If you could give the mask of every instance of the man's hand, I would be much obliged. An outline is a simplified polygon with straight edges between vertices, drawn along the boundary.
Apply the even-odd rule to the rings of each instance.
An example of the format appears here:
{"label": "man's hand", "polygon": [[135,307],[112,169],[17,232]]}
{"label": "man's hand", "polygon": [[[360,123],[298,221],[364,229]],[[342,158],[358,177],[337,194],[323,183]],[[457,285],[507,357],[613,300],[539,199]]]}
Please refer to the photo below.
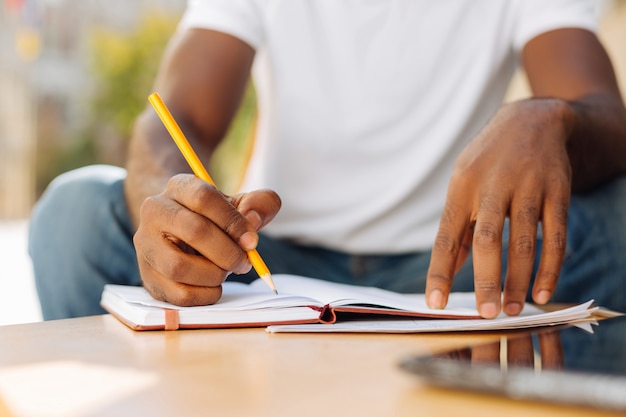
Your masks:
{"label": "man's hand", "polygon": [[583,29],[565,28],[544,33],[530,40],[522,50],[522,61],[533,95],[540,98],[517,102],[503,107],[486,127],[459,157],[449,188],[440,228],[436,238],[426,286],[427,299],[431,307],[445,308],[455,270],[464,262],[472,246],[478,310],[485,317],[495,317],[500,311],[502,236],[505,218],[510,218],[510,238],[506,276],[504,286],[504,311],[510,315],[518,314],[523,306],[535,257],[537,225],[541,222],[543,234],[543,249],[532,295],[535,302],[546,303],[552,295],[564,257],[568,206],[572,189],[579,192],[588,191],[626,172],[626,111],[609,58],[595,34]]}
{"label": "man's hand", "polygon": [[[134,225],[137,229],[134,239],[140,273],[145,287],[155,298],[180,305],[200,305],[213,303],[221,297],[221,284],[230,272],[244,272],[250,268],[245,252],[257,245],[257,231],[273,218],[280,206],[280,200],[274,192],[262,191],[231,197],[225,196],[214,188],[191,175],[176,175],[189,170],[189,166],[154,110],[149,105],[135,122],[130,144],[124,188],[127,206]],[[246,89],[255,52],[251,46],[236,37],[217,31],[195,28],[175,33],[166,49],[153,90],[160,94],[193,148],[202,161],[209,161],[224,137]]]}
{"label": "man's hand", "polygon": [[221,285],[230,272],[247,273],[251,267],[245,252],[255,248],[258,242],[257,232],[273,218],[281,207],[280,199],[276,193],[266,190],[227,197],[210,185],[190,174],[182,174],[172,177],[162,193],[146,199],[141,207],[139,226],[134,239],[141,276],[145,289],[157,299],[184,306],[213,304],[221,297]]}
{"label": "man's hand", "polygon": [[566,145],[572,113],[564,101],[556,99],[529,99],[504,106],[480,134],[467,146],[458,159],[451,179],[440,225],[433,248],[431,262],[427,277],[426,295],[430,306],[434,308],[445,308],[455,272],[463,265],[472,247],[478,310],[483,317],[490,318],[497,316],[501,309],[502,236],[506,218],[510,219],[509,261],[504,284],[503,310],[510,315],[518,315],[522,310],[528,289],[535,259],[537,230],[540,221],[543,233],[543,244],[540,263],[533,289],[533,299],[541,305],[549,300],[556,285],[565,251],[567,216],[571,190],[571,170]]}

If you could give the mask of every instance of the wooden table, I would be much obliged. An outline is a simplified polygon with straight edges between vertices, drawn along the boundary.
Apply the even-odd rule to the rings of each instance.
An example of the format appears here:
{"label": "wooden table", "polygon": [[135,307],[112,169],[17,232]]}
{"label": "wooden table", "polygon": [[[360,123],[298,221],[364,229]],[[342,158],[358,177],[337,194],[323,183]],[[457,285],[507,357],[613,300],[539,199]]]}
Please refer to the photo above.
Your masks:
{"label": "wooden table", "polygon": [[530,416],[587,416],[612,415],[596,411],[518,401],[427,387],[397,368],[398,361],[407,355],[436,352],[451,348],[460,348],[476,342],[496,341],[500,335],[430,335],[268,334],[262,329],[206,330],[160,332],[133,332],[108,315],[0,327],[0,416],[151,416],[384,416]]}

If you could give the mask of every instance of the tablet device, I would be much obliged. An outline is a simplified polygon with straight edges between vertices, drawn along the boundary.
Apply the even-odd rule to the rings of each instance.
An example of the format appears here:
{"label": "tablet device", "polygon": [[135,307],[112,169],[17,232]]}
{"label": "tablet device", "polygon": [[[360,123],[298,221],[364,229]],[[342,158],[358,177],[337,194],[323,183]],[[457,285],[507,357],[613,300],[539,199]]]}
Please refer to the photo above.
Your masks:
{"label": "tablet device", "polygon": [[498,343],[478,345],[467,348],[429,356],[416,356],[404,358],[400,363],[401,368],[419,377],[422,381],[440,387],[475,391],[515,398],[613,410],[626,411],[626,315],[599,321],[598,325],[593,325],[593,334],[576,326],[556,329],[546,328],[530,332],[516,332],[502,337]]}

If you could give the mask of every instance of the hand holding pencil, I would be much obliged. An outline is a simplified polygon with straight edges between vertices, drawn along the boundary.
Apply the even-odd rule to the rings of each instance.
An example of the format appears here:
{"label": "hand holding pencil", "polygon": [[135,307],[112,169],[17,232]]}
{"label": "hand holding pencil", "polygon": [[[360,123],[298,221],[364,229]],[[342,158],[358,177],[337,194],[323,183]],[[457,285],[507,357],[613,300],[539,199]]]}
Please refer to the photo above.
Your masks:
{"label": "hand holding pencil", "polygon": [[[185,137],[180,128],[163,102],[157,93],[153,93],[148,99],[154,108],[176,144],[197,177],[210,184],[215,187],[215,184]],[[275,293],[277,292],[275,287],[269,270],[256,250],[252,249],[247,252],[249,262],[254,268],[258,274],[268,285]],[[225,199],[223,204],[228,204]]]}

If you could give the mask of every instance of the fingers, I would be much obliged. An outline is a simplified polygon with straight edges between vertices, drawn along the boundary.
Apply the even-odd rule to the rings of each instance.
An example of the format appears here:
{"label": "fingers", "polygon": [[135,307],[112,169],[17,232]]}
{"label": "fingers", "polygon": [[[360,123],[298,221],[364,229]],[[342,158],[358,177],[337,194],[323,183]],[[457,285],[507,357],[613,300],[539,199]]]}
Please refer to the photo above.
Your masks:
{"label": "fingers", "polygon": [[460,268],[470,252],[470,244],[473,248],[473,256],[477,305],[479,313],[486,318],[496,317],[500,311],[501,285],[501,266],[502,234],[509,200],[506,195],[485,194],[481,196],[475,218],[475,223],[473,227],[471,214],[459,208],[451,202],[461,194],[453,189],[445,206],[438,233],[436,237],[427,278],[426,298],[430,308],[444,308],[452,285],[454,274]]}
{"label": "fingers", "polygon": [[[461,267],[471,248],[473,252],[474,275],[477,308],[482,317],[495,318],[500,312],[502,299],[504,312],[508,315],[517,315],[522,311],[533,270],[536,254],[537,229],[541,219],[543,225],[544,241],[540,265],[534,288],[534,300],[539,303],[547,302],[555,288],[565,251],[565,237],[567,226],[567,211],[569,203],[569,194],[563,186],[560,193],[553,188],[546,192],[546,196],[533,190],[522,187],[512,198],[503,193],[482,194],[475,217],[475,224],[471,227],[471,217],[449,203],[445,207],[438,233],[436,238],[427,279],[426,295],[430,308],[444,308],[451,287],[454,274]],[[510,217],[510,238],[508,250],[508,267],[502,295],[502,240],[505,218]]]}
{"label": "fingers", "polygon": [[[146,200],[141,209],[142,218],[159,220],[146,227],[153,227],[153,239],[158,239],[159,257],[158,261],[153,262],[153,267],[160,265],[159,271],[172,279],[182,281],[179,264],[172,258],[181,257],[183,251],[178,242],[182,242],[190,247],[223,270],[244,273],[248,271],[250,267],[244,251],[218,224],[225,215],[219,212],[213,215],[219,219],[213,221],[164,196],[155,196]],[[240,227],[239,236],[246,230],[245,225]],[[176,248],[178,252],[172,253],[171,248]],[[235,233],[232,227],[230,233]],[[241,222],[245,223],[243,217]]]}
{"label": "fingers", "polygon": [[442,309],[446,306],[449,293],[451,288],[456,265],[460,252],[462,255],[462,243],[468,223],[468,216],[455,205],[451,202],[451,198],[449,198],[444,208],[439,228],[432,251],[431,259],[427,275],[425,294],[427,303],[430,308]]}
{"label": "fingers", "polygon": [[[427,278],[426,297],[431,308],[444,308],[451,288],[454,275],[463,264],[471,248],[473,252],[474,275],[477,308],[482,317],[494,318],[500,313],[502,297],[504,312],[509,315],[517,315],[522,311],[528,290],[536,255],[537,228],[541,219],[543,225],[544,241],[540,265],[534,288],[534,300],[539,303],[547,302],[555,288],[565,251],[565,237],[567,226],[568,192],[547,191],[548,196],[529,190],[521,190],[513,198],[501,193],[483,194],[480,199],[472,228],[471,217],[450,203],[446,204],[434,246]],[[508,252],[508,267],[502,295],[502,241],[505,218],[510,217],[510,238]]]}
{"label": "fingers", "polygon": [[[255,230],[223,194],[210,185],[190,175],[177,175],[169,181],[164,195],[192,212],[198,214],[207,219],[235,242],[241,245],[244,250],[250,250],[255,248],[258,240]],[[205,235],[204,241],[208,240]],[[200,231],[204,231],[201,226]]]}
{"label": "fingers", "polygon": [[502,242],[502,236],[507,208],[509,203],[505,197],[494,194],[486,194],[481,197],[479,208],[477,213],[472,245],[473,249],[474,277],[477,308],[483,318],[494,318],[499,314],[501,298]]}
{"label": "fingers", "polygon": [[[155,299],[181,306],[197,306],[214,304],[220,299],[222,292],[221,282],[225,279],[226,274],[222,271],[219,280],[216,280],[217,285],[213,286],[196,286],[174,281],[159,272],[158,268],[153,268],[151,264],[143,262],[139,262],[139,267],[144,287]],[[195,255],[187,255],[192,257]]]}
{"label": "fingers", "polygon": [[565,256],[567,227],[567,221],[569,202],[569,190],[564,190],[564,186],[550,194],[546,198],[542,222],[543,242],[540,261],[533,288],[533,300],[540,304],[544,304],[548,302],[554,291],[559,276],[562,263]]}
{"label": "fingers", "polygon": [[[134,237],[134,241],[140,263],[148,265],[151,269],[174,281],[197,286],[220,286],[228,271],[243,273],[247,272],[250,268],[245,259],[245,253],[225,235],[219,236],[215,239],[215,251],[205,257],[191,245],[195,238],[189,238],[185,241],[186,231],[181,231],[176,227],[171,227],[167,232],[156,229],[151,232],[144,228],[139,229]],[[197,247],[202,246],[205,251],[208,245],[196,245]],[[186,217],[181,214],[179,218]],[[213,224],[210,228],[216,228]]]}
{"label": "fingers", "polygon": [[504,285],[503,310],[508,315],[517,315],[522,311],[528,290],[530,278],[533,270],[536,252],[536,239],[541,207],[541,197],[532,193],[524,193],[523,197],[513,200],[510,218],[510,235],[508,253],[508,267]]}
{"label": "fingers", "polygon": [[156,299],[183,306],[207,305],[215,303],[221,297],[221,284],[227,275],[226,271],[220,268],[204,257],[198,255],[196,251],[186,244],[171,235],[162,233],[154,233],[147,227],[143,227],[141,225],[134,237],[139,269],[143,284],[147,291]]}
{"label": "fingers", "polygon": [[457,257],[455,268],[454,267],[455,275],[462,268],[468,258],[471,251],[471,247],[473,239],[473,234],[474,228],[472,224],[470,227],[467,227],[466,232],[461,244]]}
{"label": "fingers", "polygon": [[277,193],[270,190],[258,190],[247,193],[235,195],[230,200],[231,204],[240,212],[257,231],[261,229],[272,220],[281,208],[281,200]]}
{"label": "fingers", "polygon": [[[274,192],[261,191],[247,195],[243,194],[233,198],[226,197],[212,186],[191,175],[182,174],[172,177],[163,193],[146,199],[140,208],[140,222],[134,240],[140,272],[144,286],[155,298],[179,305],[203,305],[213,303],[221,297],[221,285],[231,271],[239,274],[248,272],[251,268],[246,252],[256,247],[258,239],[257,231],[273,218],[280,207],[280,200]],[[247,209],[245,216],[232,204],[237,204]]]}

